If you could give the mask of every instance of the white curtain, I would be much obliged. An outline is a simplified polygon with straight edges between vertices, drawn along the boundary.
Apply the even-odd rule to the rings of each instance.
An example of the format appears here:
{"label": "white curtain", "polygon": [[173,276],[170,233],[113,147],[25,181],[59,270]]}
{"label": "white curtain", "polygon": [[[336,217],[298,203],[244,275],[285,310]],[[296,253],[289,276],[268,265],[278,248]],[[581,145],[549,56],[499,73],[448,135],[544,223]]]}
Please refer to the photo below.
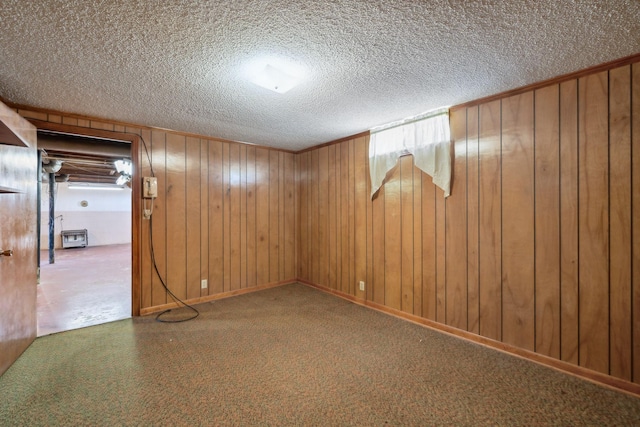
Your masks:
{"label": "white curtain", "polygon": [[399,124],[393,124],[378,131],[372,131],[370,139],[369,155],[372,190],[371,194],[372,198],[382,185],[387,174],[396,164],[401,155],[408,153],[413,154],[415,166],[432,177],[433,183],[444,191],[444,197],[450,196],[451,166],[449,117],[447,110],[439,110],[427,114],[426,118]]}

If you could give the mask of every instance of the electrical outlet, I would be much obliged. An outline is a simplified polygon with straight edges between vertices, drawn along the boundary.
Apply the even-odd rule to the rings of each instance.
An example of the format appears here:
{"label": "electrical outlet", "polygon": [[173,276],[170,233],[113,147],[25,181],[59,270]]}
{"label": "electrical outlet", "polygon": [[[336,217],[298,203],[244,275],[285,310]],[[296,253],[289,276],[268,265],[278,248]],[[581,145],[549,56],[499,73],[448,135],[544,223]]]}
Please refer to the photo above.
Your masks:
{"label": "electrical outlet", "polygon": [[365,283],[364,281],[360,281],[359,284],[359,289],[360,291],[364,291],[365,289]]}
{"label": "electrical outlet", "polygon": [[207,279],[202,279],[201,282],[201,288],[204,289],[208,288],[208,283]]}

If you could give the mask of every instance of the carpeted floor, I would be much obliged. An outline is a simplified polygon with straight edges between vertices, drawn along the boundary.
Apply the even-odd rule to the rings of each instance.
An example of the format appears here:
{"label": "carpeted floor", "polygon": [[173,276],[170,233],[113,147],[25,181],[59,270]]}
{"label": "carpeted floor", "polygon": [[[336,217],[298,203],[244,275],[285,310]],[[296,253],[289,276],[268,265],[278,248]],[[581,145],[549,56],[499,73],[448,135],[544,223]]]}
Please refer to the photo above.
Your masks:
{"label": "carpeted floor", "polygon": [[365,308],[303,285],[289,285],[199,305],[201,315],[196,320],[177,324],[156,323],[152,317],[130,319],[38,338],[19,360],[0,378],[0,425],[374,425],[640,425],[640,399],[610,389]]}

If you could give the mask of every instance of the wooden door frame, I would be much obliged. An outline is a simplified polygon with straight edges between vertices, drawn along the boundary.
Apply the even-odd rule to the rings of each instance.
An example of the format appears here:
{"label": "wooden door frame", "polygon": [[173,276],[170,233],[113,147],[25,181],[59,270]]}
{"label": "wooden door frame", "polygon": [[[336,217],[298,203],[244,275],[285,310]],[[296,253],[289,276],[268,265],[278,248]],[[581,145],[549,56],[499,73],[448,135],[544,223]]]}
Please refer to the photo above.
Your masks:
{"label": "wooden door frame", "polygon": [[131,142],[131,158],[133,167],[131,183],[132,192],[131,209],[131,252],[132,256],[131,261],[132,274],[131,281],[131,312],[132,316],[140,316],[141,304],[141,210],[141,192],[140,159],[139,160],[141,138],[139,135],[132,133],[103,130],[49,122],[33,119],[27,119],[39,130],[43,130],[56,132],[73,135]]}

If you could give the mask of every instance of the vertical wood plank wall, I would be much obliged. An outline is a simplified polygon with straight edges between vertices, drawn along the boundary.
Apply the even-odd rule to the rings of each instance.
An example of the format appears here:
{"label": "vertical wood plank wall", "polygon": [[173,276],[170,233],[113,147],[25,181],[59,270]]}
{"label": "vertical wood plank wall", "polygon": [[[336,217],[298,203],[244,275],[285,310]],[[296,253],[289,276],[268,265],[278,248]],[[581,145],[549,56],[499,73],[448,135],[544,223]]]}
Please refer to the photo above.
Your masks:
{"label": "vertical wood plank wall", "polygon": [[[110,131],[136,133],[146,142],[154,173],[158,180],[159,197],[153,200],[152,221],[143,220],[141,230],[141,308],[147,312],[173,301],[164,288],[151,263],[150,231],[153,237],[153,250],[158,269],[171,292],[181,299],[189,301],[244,289],[296,280],[296,270],[296,157],[293,153],[167,131],[94,120],[89,118],[19,109],[19,114],[25,117],[49,122]],[[140,146],[141,176],[150,176],[151,172],[145,148]],[[208,280],[208,287],[201,288],[202,279]]]}
{"label": "vertical wood plank wall", "polygon": [[[298,154],[299,173],[298,276],[302,280],[533,352],[636,383],[640,381],[640,62],[451,111],[454,160],[452,194],[446,201],[428,177],[414,167],[411,155],[403,157],[373,201],[369,199],[368,137],[360,137]],[[366,292],[359,291],[358,281],[365,281]]]}
{"label": "vertical wood plank wall", "polygon": [[[189,300],[298,279],[384,306],[624,380],[640,383],[640,63],[635,63],[453,110],[451,114],[454,159],[451,197],[444,199],[429,177],[414,167],[412,157],[404,156],[374,199],[369,198],[368,137],[362,136],[296,154],[174,132],[32,110],[18,110],[23,117],[82,127],[136,133],[147,142],[151,164],[141,146],[141,176],[151,175],[151,165],[158,179],[160,197],[154,200],[153,222],[141,221],[141,308],[151,309],[171,302],[151,264],[149,238],[152,232],[158,268],[173,293]],[[208,288],[200,288],[201,279],[208,279]]]}

